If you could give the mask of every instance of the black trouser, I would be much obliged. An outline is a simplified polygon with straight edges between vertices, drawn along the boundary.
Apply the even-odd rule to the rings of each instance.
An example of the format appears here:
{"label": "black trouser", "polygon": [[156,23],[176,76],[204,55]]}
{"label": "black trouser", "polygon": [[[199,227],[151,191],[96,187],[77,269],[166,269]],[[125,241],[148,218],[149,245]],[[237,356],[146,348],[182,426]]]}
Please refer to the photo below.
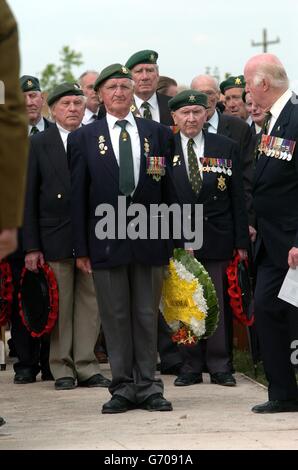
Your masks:
{"label": "black trouser", "polygon": [[261,251],[258,255],[257,272],[255,295],[255,310],[256,326],[259,338],[261,354],[263,360],[265,372],[269,383],[268,391],[270,400],[289,400],[298,398],[298,392],[294,368],[290,360],[292,350],[290,348],[293,332],[298,332],[298,309],[290,304],[282,300],[277,297],[287,271],[287,270],[274,265],[271,260],[263,244]]}
{"label": "black trouser", "polygon": [[15,258],[10,260],[10,265],[11,265],[14,289],[11,320],[11,334],[14,347],[18,358],[18,362],[14,364],[14,370],[18,375],[29,376],[36,376],[41,369],[43,375],[50,376],[49,361],[49,347],[50,339],[49,335],[44,335],[40,338],[33,338],[23,324],[19,314],[18,297],[20,278],[24,262],[23,258]]}

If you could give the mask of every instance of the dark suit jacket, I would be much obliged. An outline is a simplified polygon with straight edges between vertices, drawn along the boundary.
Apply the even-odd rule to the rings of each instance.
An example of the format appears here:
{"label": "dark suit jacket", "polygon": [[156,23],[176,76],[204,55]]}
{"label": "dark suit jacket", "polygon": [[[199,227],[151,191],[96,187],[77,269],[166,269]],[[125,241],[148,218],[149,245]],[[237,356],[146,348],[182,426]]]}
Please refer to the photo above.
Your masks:
{"label": "dark suit jacket", "polygon": [[24,216],[23,235],[24,251],[39,250],[43,252],[46,260],[51,261],[73,257],[72,239],[70,217],[70,177],[65,149],[57,127],[53,125],[44,131],[31,137],[27,185]]}
{"label": "dark suit jacket", "polygon": [[[194,254],[199,259],[208,259],[221,260],[232,259],[234,248],[248,248],[248,225],[243,192],[242,180],[240,176],[238,147],[234,141],[223,136],[211,133],[205,133],[205,146],[204,153],[205,157],[232,159],[232,176],[222,173],[204,172],[202,187],[198,196],[193,192],[188,176],[182,149],[180,132],[175,137],[175,155],[179,155],[182,164],[173,166],[172,174],[176,191],[180,204],[203,204],[203,247]],[[221,176],[225,178],[226,190],[220,190],[218,186],[218,178]]]}
{"label": "dark suit jacket", "polygon": [[[138,263],[150,265],[160,265],[167,264],[171,251],[172,242],[165,240],[156,240],[144,239],[140,240],[120,239],[117,235],[120,223],[118,223],[118,196],[122,196],[119,190],[119,167],[113,151],[106,118],[103,118],[70,134],[68,141],[68,149],[72,179],[72,215],[75,252],[76,257],[86,256],[90,257],[93,268],[97,269],[123,265],[131,263]],[[168,172],[172,166],[169,164],[171,143],[173,136],[171,130],[153,121],[149,121],[141,118],[135,118],[139,132],[141,151],[141,160],[139,181],[132,198],[127,198],[127,205],[134,203],[143,205],[148,211],[147,226],[154,222],[149,213],[150,204],[159,204],[164,201],[168,202],[169,191],[168,186],[169,181]],[[95,232],[98,222],[103,219],[103,215],[95,215],[96,209],[101,204],[109,204],[116,212],[116,236],[101,240],[97,238]],[[144,145],[147,141],[150,147],[149,156],[165,156],[167,160],[166,175],[161,177],[160,181],[156,181],[146,173],[146,157],[144,153]],[[98,148],[98,137],[103,135],[107,149],[105,154],[101,155]],[[124,214],[122,227],[126,228],[132,218]]]}
{"label": "dark suit jacket", "polygon": [[54,124],[54,123],[43,117],[45,128],[45,130],[50,127],[56,124]]}
{"label": "dark suit jacket", "polygon": [[[254,207],[256,212],[258,225],[258,238],[256,244],[256,255],[262,240],[270,257],[276,266],[287,269],[288,251],[294,246],[298,247],[298,146],[297,144],[291,161],[281,160],[261,154],[256,166],[253,194],[254,196]],[[298,106],[294,104],[289,100],[280,115],[271,132],[272,136],[285,138],[291,140],[298,141]]]}
{"label": "dark suit jacket", "polygon": [[241,119],[239,118],[219,113],[219,123],[217,133],[235,140],[240,145],[240,158],[242,167],[243,183],[246,206],[248,213],[249,223],[254,226],[255,224],[255,215],[253,209],[252,187],[253,181],[253,170],[254,146],[255,142],[252,137],[252,133],[249,125]]}
{"label": "dark suit jacket", "polygon": [[171,98],[171,97],[156,92],[160,115],[160,123],[169,126],[175,125],[169,109],[168,103]]}
{"label": "dark suit jacket", "polygon": [[[160,123],[169,126],[175,125],[171,115],[168,105],[168,101],[169,101],[171,97],[161,94],[157,92],[157,99],[159,108],[160,116]],[[99,119],[103,118],[106,114],[106,110],[104,106],[105,105],[101,105],[99,109],[98,118]]]}

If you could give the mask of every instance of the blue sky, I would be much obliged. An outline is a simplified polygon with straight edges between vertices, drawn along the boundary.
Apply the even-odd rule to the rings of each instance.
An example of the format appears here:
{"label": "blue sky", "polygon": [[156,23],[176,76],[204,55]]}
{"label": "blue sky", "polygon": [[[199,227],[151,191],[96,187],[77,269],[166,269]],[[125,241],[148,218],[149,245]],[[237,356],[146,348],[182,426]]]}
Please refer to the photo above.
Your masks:
{"label": "blue sky", "polygon": [[284,0],[279,4],[270,0],[227,1],[213,0],[209,2],[196,0],[39,0],[8,0],[19,24],[22,65],[21,72],[25,74],[39,75],[40,71],[49,63],[58,63],[59,52],[65,44],[83,54],[84,65],[74,71],[79,75],[86,69],[100,70],[111,63],[118,62],[124,63],[131,54],[142,49],[153,49],[159,53],[160,74],[172,76],[181,84],[188,85],[194,76],[200,73],[205,73],[206,67],[210,66],[211,74],[217,66],[222,80],[225,72],[235,75],[242,73],[244,64],[249,57],[262,51],[260,47],[251,47],[251,40],[260,41],[262,37],[262,28],[267,27],[269,39],[281,38],[280,44],[269,46],[269,52],[275,53],[284,64],[294,88],[298,91],[298,67],[297,63],[298,31],[297,25],[298,9],[298,0]]}

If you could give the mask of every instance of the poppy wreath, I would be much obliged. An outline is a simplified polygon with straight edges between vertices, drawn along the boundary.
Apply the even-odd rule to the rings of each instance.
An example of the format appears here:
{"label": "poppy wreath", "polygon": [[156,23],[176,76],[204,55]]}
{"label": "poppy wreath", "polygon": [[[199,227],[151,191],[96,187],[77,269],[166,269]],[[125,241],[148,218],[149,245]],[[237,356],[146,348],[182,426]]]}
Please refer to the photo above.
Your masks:
{"label": "poppy wreath", "polygon": [[208,273],[202,264],[198,261],[190,254],[183,249],[174,249],[173,259],[171,258],[163,285],[163,290],[160,308],[167,323],[173,332],[172,341],[189,346],[196,344],[202,338],[206,338],[212,335],[216,329],[218,323],[219,313],[219,308],[218,301],[214,285]]}
{"label": "poppy wreath", "polygon": [[244,268],[248,271],[248,259],[240,260],[239,254],[237,253],[232,260],[226,270],[228,281],[228,292],[230,299],[230,305],[232,309],[234,315],[238,320],[241,323],[246,326],[251,326],[254,322],[254,314],[249,318],[245,310],[244,305],[244,300],[243,296],[247,294],[246,292],[242,292],[241,288],[239,284],[239,278],[243,272],[240,272],[241,263],[243,263]]}
{"label": "poppy wreath", "polygon": [[11,313],[11,309],[13,297],[13,291],[12,274],[10,264],[6,261],[1,261],[0,264],[0,327],[6,325],[10,318]]}
{"label": "poppy wreath", "polygon": [[21,274],[20,286],[20,290],[18,295],[19,305],[19,312],[22,321],[24,325],[30,333],[32,337],[40,337],[45,334],[49,334],[53,329],[56,323],[58,317],[59,305],[59,297],[58,286],[55,275],[51,267],[46,263],[42,266],[39,263],[38,268],[43,274],[46,280],[47,284],[48,306],[47,305],[48,314],[46,323],[41,331],[34,331],[31,326],[28,320],[28,316],[25,311],[24,305],[23,292],[22,288],[26,274],[31,272],[24,267]]}

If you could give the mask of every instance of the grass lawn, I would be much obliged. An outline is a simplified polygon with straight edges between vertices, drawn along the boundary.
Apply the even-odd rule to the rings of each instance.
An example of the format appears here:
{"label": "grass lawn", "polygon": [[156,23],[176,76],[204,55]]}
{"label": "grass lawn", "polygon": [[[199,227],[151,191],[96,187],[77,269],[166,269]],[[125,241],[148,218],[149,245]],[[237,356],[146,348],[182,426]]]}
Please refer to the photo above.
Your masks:
{"label": "grass lawn", "polygon": [[234,367],[237,372],[241,372],[255,380],[263,385],[268,386],[268,383],[265,376],[263,368],[262,363],[258,363],[258,364],[255,370],[252,359],[250,353],[246,351],[242,351],[234,349]]}

